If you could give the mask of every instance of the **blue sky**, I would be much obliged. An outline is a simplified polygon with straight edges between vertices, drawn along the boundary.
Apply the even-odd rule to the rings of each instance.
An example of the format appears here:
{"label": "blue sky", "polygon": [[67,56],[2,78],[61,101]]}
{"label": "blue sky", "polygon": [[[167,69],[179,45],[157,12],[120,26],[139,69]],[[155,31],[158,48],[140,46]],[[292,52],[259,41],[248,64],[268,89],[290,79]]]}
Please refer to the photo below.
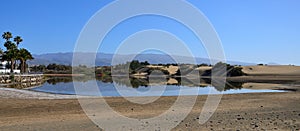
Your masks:
{"label": "blue sky", "polygon": [[[228,0],[224,1],[202,0],[187,0],[204,13],[216,30],[222,42],[227,60],[231,60],[259,63],[266,63],[273,62],[281,64],[293,64],[300,65],[300,55],[299,51],[300,47],[300,7],[299,9],[300,1],[296,0]],[[111,1],[103,0],[11,0],[7,0],[0,5],[1,16],[0,23],[0,32],[10,31],[15,35],[19,35],[23,37],[24,41],[20,46],[28,48],[32,53],[37,54],[59,52],[69,52],[73,51],[76,41],[83,27],[90,18],[100,9]],[[150,16],[141,16],[123,22],[110,33],[99,50],[100,52],[113,53],[120,43],[122,39],[136,31],[151,27],[169,31],[177,35],[187,42],[195,55],[201,57],[207,57],[204,48],[192,43],[197,43],[189,31],[176,23],[165,18]],[[1,39],[1,44],[5,41]]]}

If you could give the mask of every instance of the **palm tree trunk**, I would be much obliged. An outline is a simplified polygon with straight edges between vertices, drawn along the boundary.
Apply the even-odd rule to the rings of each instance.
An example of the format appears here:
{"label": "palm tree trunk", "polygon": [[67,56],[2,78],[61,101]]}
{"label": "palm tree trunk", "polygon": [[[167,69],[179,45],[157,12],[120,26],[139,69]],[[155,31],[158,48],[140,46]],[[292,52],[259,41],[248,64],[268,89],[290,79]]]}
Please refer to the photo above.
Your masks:
{"label": "palm tree trunk", "polygon": [[21,63],[20,67],[20,71],[23,75],[24,71],[24,61],[22,60],[19,61],[21,62],[20,65]]}
{"label": "palm tree trunk", "polygon": [[17,60],[15,60],[14,64],[15,62],[14,69],[18,68],[19,67],[15,64],[17,64]]}
{"label": "palm tree trunk", "polygon": [[14,61],[15,60],[11,59],[11,71],[9,72],[14,73]]}
{"label": "palm tree trunk", "polygon": [[[16,45],[17,43],[17,50],[18,48],[19,43],[17,41]],[[17,60],[15,60],[15,65],[17,62]],[[15,66],[15,68],[16,68],[16,67]],[[21,69],[20,68],[20,70],[21,70]],[[21,72],[20,71],[20,73],[21,73]]]}
{"label": "palm tree trunk", "polygon": [[26,66],[25,61],[22,61],[22,73],[25,73],[26,72],[25,67]]}

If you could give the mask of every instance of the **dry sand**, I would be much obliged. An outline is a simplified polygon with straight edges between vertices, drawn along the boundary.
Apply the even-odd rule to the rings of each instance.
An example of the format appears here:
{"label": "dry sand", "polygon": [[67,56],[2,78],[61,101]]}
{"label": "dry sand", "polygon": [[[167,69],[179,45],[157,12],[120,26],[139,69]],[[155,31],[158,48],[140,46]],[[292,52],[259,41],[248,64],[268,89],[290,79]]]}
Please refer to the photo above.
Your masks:
{"label": "dry sand", "polygon": [[[299,130],[300,126],[300,92],[286,92],[284,93],[266,93],[244,94],[223,95],[221,102],[212,117],[203,125],[198,124],[198,117],[201,111],[207,96],[199,96],[195,105],[191,113],[175,128],[172,130],[257,130],[285,130],[289,131],[294,130]],[[45,99],[41,100],[31,97],[15,98],[12,94],[8,97],[1,96],[0,101],[0,130],[74,130],[99,130],[99,127],[92,122],[84,113],[77,100],[78,99]],[[121,98],[106,98],[107,103],[115,110],[125,116],[136,118],[147,118],[159,115],[171,106],[176,98],[177,97],[162,97],[153,104],[139,105],[133,104]],[[117,126],[117,123],[109,123],[113,124]]]}
{"label": "dry sand", "polygon": [[242,71],[247,74],[250,75],[277,75],[296,76],[300,76],[300,66],[293,66],[278,65],[274,66],[244,66]]}

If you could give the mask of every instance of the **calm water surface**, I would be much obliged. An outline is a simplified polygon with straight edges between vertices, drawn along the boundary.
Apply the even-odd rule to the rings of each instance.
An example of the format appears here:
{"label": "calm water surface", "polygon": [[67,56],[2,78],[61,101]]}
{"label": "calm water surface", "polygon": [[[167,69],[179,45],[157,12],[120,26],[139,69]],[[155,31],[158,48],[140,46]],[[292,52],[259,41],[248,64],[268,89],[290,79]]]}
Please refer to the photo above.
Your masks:
{"label": "calm water surface", "polygon": [[[247,89],[242,87],[242,83],[238,83],[228,84],[231,86],[228,86],[227,83],[225,88],[221,88],[215,87],[209,84],[199,86],[198,84],[192,84],[181,80],[179,84],[172,85],[160,84],[156,84],[151,86],[146,80],[135,79],[130,81],[130,84],[126,83],[122,83],[122,81],[114,82],[111,80],[90,80],[74,81],[69,78],[58,78],[54,79],[50,79],[41,86],[29,89],[30,90],[58,94],[80,95],[93,96],[116,96],[114,97],[123,96],[167,96],[190,95],[196,95],[219,94],[227,94],[246,93],[269,92],[285,92],[281,90],[263,89]],[[79,85],[75,91],[74,84]]]}

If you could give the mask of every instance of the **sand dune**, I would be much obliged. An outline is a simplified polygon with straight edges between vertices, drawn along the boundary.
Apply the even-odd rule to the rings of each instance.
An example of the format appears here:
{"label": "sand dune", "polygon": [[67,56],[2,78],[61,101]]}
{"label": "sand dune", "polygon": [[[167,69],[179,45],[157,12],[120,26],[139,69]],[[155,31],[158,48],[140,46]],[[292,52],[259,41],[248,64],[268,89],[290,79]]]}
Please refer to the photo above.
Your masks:
{"label": "sand dune", "polygon": [[170,74],[171,75],[176,74],[178,69],[180,68],[177,66],[171,66],[173,65],[170,66],[164,69],[167,70]]}
{"label": "sand dune", "polygon": [[300,66],[244,66],[242,71],[247,74],[250,75],[279,75],[292,76],[297,75],[295,76],[300,76]]}
{"label": "sand dune", "polygon": [[202,66],[195,69],[201,71],[211,70],[213,68],[210,66]]}

